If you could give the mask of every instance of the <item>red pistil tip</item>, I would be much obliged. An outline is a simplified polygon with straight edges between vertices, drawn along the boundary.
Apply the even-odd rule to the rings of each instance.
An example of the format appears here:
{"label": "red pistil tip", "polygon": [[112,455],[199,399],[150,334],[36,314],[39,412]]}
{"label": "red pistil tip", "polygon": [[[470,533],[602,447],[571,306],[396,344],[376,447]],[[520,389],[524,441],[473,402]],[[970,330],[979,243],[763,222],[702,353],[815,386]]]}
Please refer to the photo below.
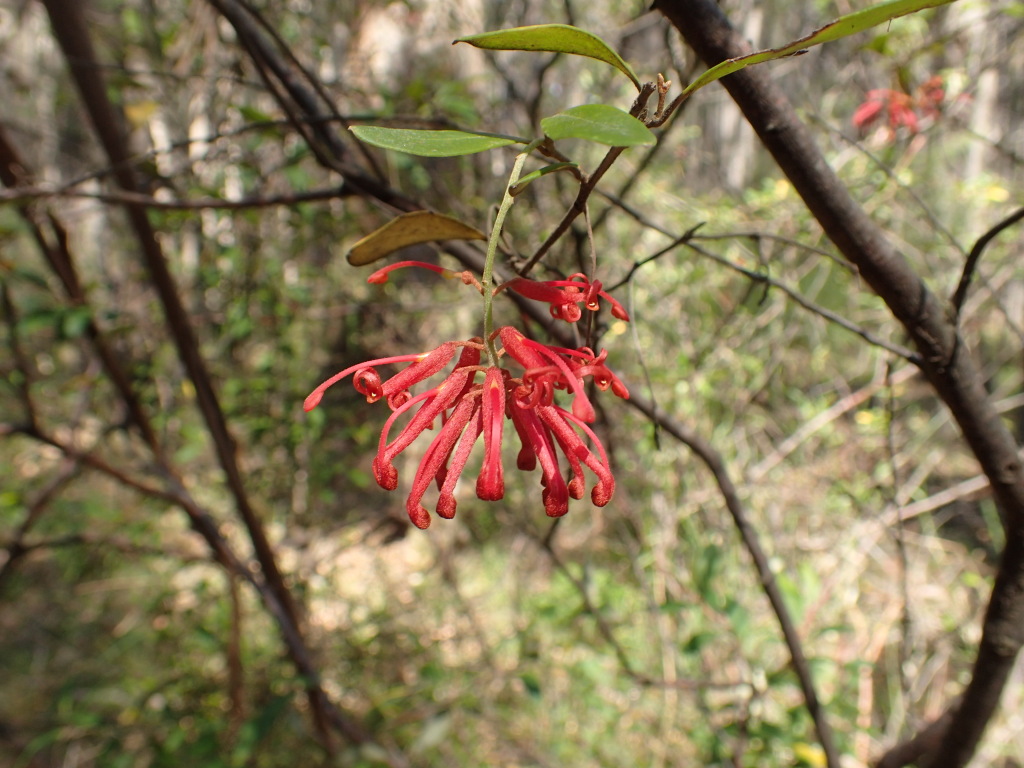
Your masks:
{"label": "red pistil tip", "polygon": [[424,530],[430,526],[430,514],[421,504],[414,507],[410,507],[407,509],[410,519],[417,528]]}
{"label": "red pistil tip", "polygon": [[306,399],[305,399],[303,407],[305,412],[308,412],[314,409],[321,402],[323,395],[323,391],[317,390],[308,395]]}

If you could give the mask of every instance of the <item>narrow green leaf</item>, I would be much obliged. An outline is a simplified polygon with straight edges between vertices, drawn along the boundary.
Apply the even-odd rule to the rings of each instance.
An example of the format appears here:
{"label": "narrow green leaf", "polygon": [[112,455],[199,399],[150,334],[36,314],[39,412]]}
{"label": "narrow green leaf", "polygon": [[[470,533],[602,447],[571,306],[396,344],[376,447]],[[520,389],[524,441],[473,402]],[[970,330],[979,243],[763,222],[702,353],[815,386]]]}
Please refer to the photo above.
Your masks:
{"label": "narrow green leaf", "polygon": [[558,24],[545,24],[494,31],[460,38],[452,43],[466,42],[478,48],[499,50],[543,51],[579,55],[599,60],[612,65],[628,76],[639,91],[641,86],[638,78],[628,63],[599,37],[576,27]]}
{"label": "narrow green leaf", "polygon": [[555,140],[567,138],[579,138],[610,146],[628,146],[651,145],[656,142],[656,137],[641,121],[614,106],[602,104],[578,106],[542,120],[541,127],[545,134]]}
{"label": "narrow green leaf", "polygon": [[492,134],[473,133],[453,130],[428,130],[402,129],[363,125],[349,128],[361,141],[383,148],[420,156],[435,157],[446,157],[472,154],[495,148],[517,143],[526,143],[526,140],[515,137]]}
{"label": "narrow green leaf", "polygon": [[372,263],[400,248],[429,241],[456,240],[486,240],[486,235],[475,228],[451,217],[428,211],[416,211],[399,216],[355,243],[347,254],[347,260],[354,266],[360,266]]}
{"label": "narrow green leaf", "polygon": [[779,48],[765,50],[724,61],[708,70],[684,89],[682,94],[687,95],[723,77],[752,65],[805,52],[808,48],[855,34],[908,14],[951,3],[956,0],[888,0],[871,7],[845,15],[808,35]]}

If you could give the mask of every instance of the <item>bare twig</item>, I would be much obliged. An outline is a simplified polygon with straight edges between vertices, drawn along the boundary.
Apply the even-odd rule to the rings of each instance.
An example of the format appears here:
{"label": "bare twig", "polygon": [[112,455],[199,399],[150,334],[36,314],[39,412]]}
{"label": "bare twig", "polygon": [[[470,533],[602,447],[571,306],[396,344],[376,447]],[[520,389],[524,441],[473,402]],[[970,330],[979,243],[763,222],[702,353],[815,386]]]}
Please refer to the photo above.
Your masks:
{"label": "bare twig", "polygon": [[651,677],[635,670],[625,650],[615,636],[614,630],[605,618],[600,608],[596,605],[586,584],[572,573],[567,564],[554,547],[554,534],[558,526],[558,519],[555,519],[545,535],[534,537],[536,542],[549,558],[559,572],[570,582],[582,601],[584,611],[593,618],[600,635],[611,648],[624,673],[635,683],[645,687],[694,691],[698,690],[729,689],[752,687],[749,682],[740,680],[730,681],[722,681],[691,679],[678,679],[668,680]]}
{"label": "bare twig", "polygon": [[237,210],[281,206],[293,206],[298,204],[328,200],[351,196],[351,192],[338,187],[270,196],[248,196],[234,200],[216,199],[189,200],[157,198],[143,193],[126,191],[96,192],[62,188],[58,189],[37,186],[14,188],[0,193],[0,203],[23,203],[29,200],[56,198],[71,198],[92,199],[106,203],[135,205],[156,210]]}
{"label": "bare twig", "polygon": [[955,315],[958,318],[962,308],[974,273],[983,251],[996,236],[1009,227],[1024,219],[1024,206],[1003,219],[988,230],[975,242],[967,256],[960,280],[951,300]]}
{"label": "bare twig", "polygon": [[21,373],[20,379],[15,384],[28,417],[34,426],[36,414],[31,388],[33,378],[32,369],[22,347],[18,327],[18,319],[7,281],[3,279],[0,283],[0,304],[8,329],[8,345],[17,370]]}
{"label": "bare twig", "polygon": [[693,243],[698,236],[697,231],[704,223],[695,226],[654,254],[634,263],[625,276],[609,288],[611,290],[630,280],[636,271],[644,265],[663,256],[682,245],[687,247],[704,257],[743,275],[753,282],[762,284],[781,291],[795,303],[805,309],[857,335],[874,346],[879,347],[914,363],[918,356],[915,352],[901,345],[890,342],[837,313],[810,300],[786,284],[773,278],[768,274],[747,268]]}
{"label": "bare twig", "polygon": [[[329,111],[334,120],[346,128],[349,128],[349,121],[336,109],[334,101],[321,82],[295,55],[278,33],[274,26],[247,0],[239,0],[239,4],[257,21],[267,35],[273,40],[277,47],[313,90],[323,106]],[[361,142],[357,142],[356,146],[377,179],[382,180],[386,177],[373,154]],[[336,156],[340,159],[343,154],[343,145],[326,129],[319,134],[326,142]],[[283,81],[289,78],[280,67],[275,72]],[[294,95],[301,86],[295,82],[289,89]],[[311,98],[302,103],[313,104]]]}
{"label": "bare twig", "polygon": [[[611,147],[592,174],[585,178],[572,205],[556,227],[533,255],[519,268],[519,274],[525,276],[547,254],[550,249],[565,233],[576,218],[583,213],[586,203],[597,184],[625,148],[621,147]],[[629,113],[636,117],[646,113],[647,102],[656,89],[655,83],[645,83]]]}
{"label": "bare twig", "polygon": [[13,569],[18,560],[31,551],[34,547],[25,543],[25,539],[50,503],[71,480],[78,475],[82,465],[75,462],[65,462],[61,468],[32,501],[26,505],[26,515],[22,522],[14,533],[12,540],[6,544],[7,558],[0,566],[0,588]]}
{"label": "bare twig", "polygon": [[788,609],[756,531],[751,524],[721,455],[702,437],[686,426],[672,419],[661,411],[651,402],[633,394],[628,403],[657,423],[663,431],[688,447],[704,464],[712,474],[735,526],[754,564],[762,589],[767,597],[781,629],[808,710],[815,725],[820,741],[831,766],[838,768],[838,753],[826,714],[817,694],[808,662],[795,624]]}

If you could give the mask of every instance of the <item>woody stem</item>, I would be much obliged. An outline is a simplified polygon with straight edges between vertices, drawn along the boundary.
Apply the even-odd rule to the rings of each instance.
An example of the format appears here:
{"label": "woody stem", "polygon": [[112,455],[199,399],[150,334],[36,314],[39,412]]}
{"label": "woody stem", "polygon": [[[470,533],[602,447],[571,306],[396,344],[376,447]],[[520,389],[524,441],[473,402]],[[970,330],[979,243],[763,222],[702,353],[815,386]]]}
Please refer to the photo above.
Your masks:
{"label": "woody stem", "polygon": [[526,158],[543,140],[535,140],[526,146],[524,150],[516,156],[505,192],[494,221],[488,242],[484,266],[481,278],[481,286],[484,303],[484,323],[483,334],[490,366],[498,367],[498,357],[493,337],[493,269],[501,230],[506,216],[515,200],[511,190],[518,182]]}

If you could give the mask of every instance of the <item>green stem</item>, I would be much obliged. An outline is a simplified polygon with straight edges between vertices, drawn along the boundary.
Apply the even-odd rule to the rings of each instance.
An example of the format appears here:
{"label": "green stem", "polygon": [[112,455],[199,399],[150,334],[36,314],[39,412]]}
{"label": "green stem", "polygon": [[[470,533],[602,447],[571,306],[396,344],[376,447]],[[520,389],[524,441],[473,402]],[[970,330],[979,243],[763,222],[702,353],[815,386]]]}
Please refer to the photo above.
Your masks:
{"label": "green stem", "polygon": [[481,282],[484,304],[484,314],[483,333],[490,365],[498,367],[498,356],[492,335],[494,330],[493,323],[493,271],[501,230],[507,214],[515,201],[515,197],[511,191],[518,181],[527,156],[542,143],[542,140],[535,140],[526,146],[523,151],[516,156],[505,192],[494,221],[488,242]]}

